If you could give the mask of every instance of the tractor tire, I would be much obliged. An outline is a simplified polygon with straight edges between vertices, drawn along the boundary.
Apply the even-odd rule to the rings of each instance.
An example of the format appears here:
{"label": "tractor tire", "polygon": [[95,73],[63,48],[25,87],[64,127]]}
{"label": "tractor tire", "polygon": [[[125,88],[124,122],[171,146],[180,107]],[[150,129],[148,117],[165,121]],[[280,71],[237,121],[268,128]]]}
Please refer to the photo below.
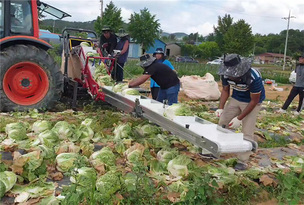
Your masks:
{"label": "tractor tire", "polygon": [[11,46],[0,52],[0,105],[0,110],[5,111],[25,111],[33,109],[43,110],[47,110],[53,107],[56,102],[60,99],[63,91],[63,76],[58,65],[55,62],[51,56],[43,49],[30,45],[24,45],[20,44],[20,45]]}

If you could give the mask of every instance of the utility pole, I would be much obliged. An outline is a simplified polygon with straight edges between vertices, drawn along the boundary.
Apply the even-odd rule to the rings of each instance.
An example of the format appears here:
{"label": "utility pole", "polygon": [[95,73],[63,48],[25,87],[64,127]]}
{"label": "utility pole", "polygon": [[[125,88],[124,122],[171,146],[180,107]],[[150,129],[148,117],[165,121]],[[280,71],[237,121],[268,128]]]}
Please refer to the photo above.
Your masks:
{"label": "utility pole", "polygon": [[103,12],[103,0],[100,0],[101,6],[101,10],[100,17],[102,20]]}
{"label": "utility pole", "polygon": [[286,56],[287,49],[288,37],[289,28],[290,18],[297,18],[294,16],[290,16],[290,9],[289,11],[289,15],[288,17],[284,17],[281,19],[288,20],[287,26],[286,39],[285,44],[284,55],[283,70],[285,70]]}

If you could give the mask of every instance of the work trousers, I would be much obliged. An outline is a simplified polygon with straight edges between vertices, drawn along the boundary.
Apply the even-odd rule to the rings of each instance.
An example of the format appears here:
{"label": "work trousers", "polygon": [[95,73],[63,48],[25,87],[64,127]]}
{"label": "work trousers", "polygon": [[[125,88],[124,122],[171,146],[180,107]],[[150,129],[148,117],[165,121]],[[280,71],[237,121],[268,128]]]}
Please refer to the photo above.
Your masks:
{"label": "work trousers", "polygon": [[302,87],[296,87],[294,86],[290,92],[290,93],[283,106],[282,109],[285,110],[287,109],[293,100],[298,94],[299,96],[299,103],[297,108],[297,112],[300,112],[303,104],[304,92],[304,88]]}
{"label": "work trousers", "polygon": [[161,103],[165,100],[169,101],[168,102],[168,105],[172,105],[173,103],[177,103],[178,101],[178,95],[180,88],[180,83],[178,83],[178,84],[167,89],[160,89],[158,93],[157,101],[161,102]]}
{"label": "work trousers", "polygon": [[[237,116],[241,114],[242,111],[246,108],[249,103],[243,102],[241,102],[233,98],[231,98],[225,106],[222,114],[219,121],[219,125],[222,126],[224,125],[227,129],[229,126],[229,124],[232,119]],[[255,126],[256,122],[257,116],[261,108],[261,104],[258,104],[242,121],[242,131],[244,138],[255,141],[258,141],[254,137]],[[239,160],[243,162],[247,162],[247,161],[252,153],[253,152],[249,151],[247,152],[238,154],[237,157]]]}
{"label": "work trousers", "polygon": [[117,62],[116,66],[113,70],[111,74],[112,78],[113,79],[117,81],[115,82],[119,82],[123,81],[123,68],[125,63],[119,63]]}
{"label": "work trousers", "polygon": [[158,96],[159,90],[161,88],[157,87],[151,87],[151,91],[152,99],[156,100]]}

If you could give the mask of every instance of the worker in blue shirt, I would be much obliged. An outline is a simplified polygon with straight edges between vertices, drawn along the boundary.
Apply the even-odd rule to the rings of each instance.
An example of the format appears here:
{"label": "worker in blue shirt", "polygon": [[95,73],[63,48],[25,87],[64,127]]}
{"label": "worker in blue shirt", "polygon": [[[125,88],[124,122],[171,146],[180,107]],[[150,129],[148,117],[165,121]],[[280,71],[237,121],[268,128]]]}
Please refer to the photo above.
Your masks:
{"label": "worker in blue shirt", "polygon": [[[219,126],[227,128],[236,129],[242,125],[242,132],[245,139],[256,141],[254,138],[254,133],[257,116],[261,108],[261,104],[265,98],[265,91],[261,75],[257,70],[251,67],[251,61],[245,58],[241,59],[239,55],[235,54],[230,54],[224,57],[224,61],[220,67],[219,72],[223,86],[220,99],[219,108],[215,113],[218,118],[219,116]],[[241,170],[247,168],[246,162],[252,153],[251,152],[242,153],[237,156],[239,160],[235,167],[237,169]],[[233,89],[232,95],[227,104],[226,103],[230,95],[230,85]]]}
{"label": "worker in blue shirt", "polygon": [[[173,70],[174,70],[174,68],[170,61],[166,60],[164,52],[162,48],[157,48],[155,52],[153,53],[153,57],[157,58],[156,59],[156,62],[162,63],[168,66]],[[160,87],[151,77],[150,79],[150,85],[152,97],[155,101],[157,99],[159,92]]]}

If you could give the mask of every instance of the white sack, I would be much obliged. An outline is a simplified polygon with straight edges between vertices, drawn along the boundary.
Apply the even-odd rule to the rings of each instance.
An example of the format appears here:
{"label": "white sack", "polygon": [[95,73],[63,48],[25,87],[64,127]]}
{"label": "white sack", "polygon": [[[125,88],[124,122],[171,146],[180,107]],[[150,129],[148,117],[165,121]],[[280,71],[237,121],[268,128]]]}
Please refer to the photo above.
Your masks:
{"label": "white sack", "polygon": [[183,90],[186,96],[192,99],[213,100],[218,100],[220,96],[220,93],[217,82],[214,79],[213,75],[209,73],[207,73],[202,77],[194,75],[190,76],[184,76],[180,79],[182,87]]}

